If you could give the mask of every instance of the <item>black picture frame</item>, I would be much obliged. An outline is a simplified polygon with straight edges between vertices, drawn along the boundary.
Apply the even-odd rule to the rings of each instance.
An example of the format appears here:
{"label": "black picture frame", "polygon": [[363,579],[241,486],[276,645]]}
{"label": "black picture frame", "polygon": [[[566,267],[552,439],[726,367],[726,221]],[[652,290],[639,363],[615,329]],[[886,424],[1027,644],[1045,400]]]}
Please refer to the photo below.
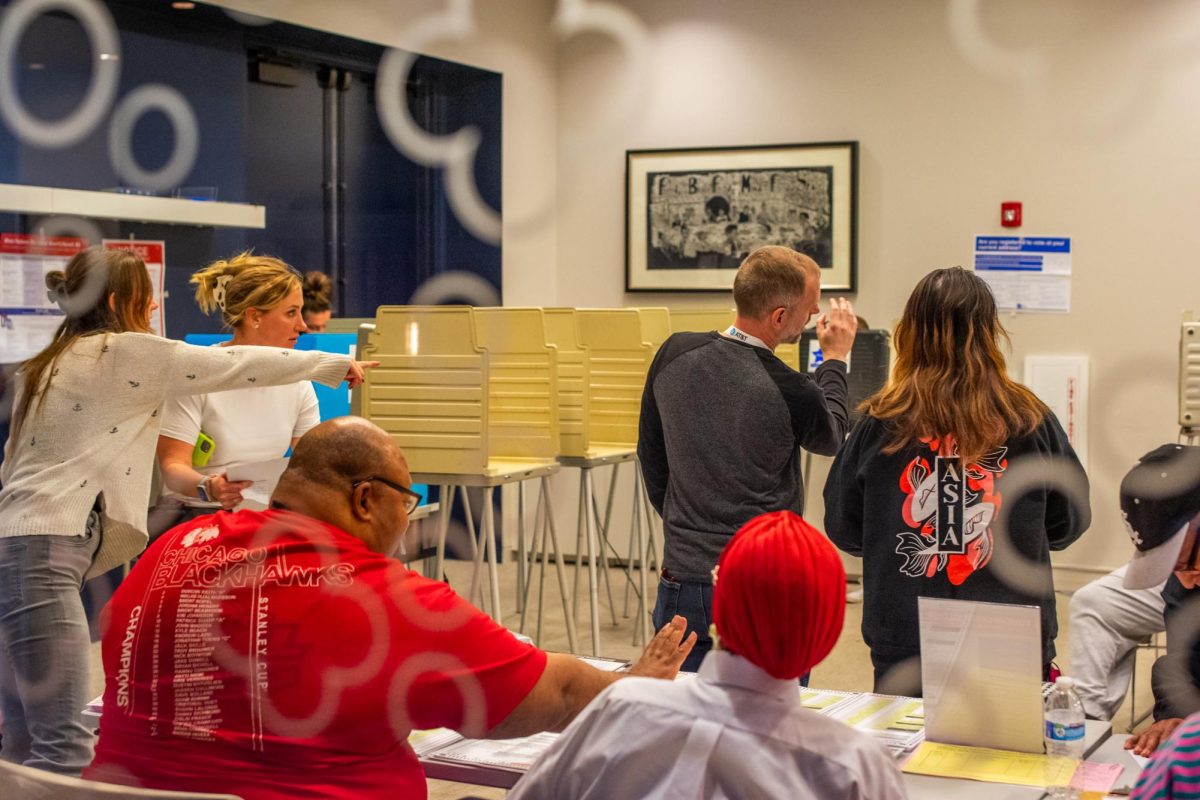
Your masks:
{"label": "black picture frame", "polygon": [[759,146],[630,150],[626,152],[626,290],[630,292],[729,292],[738,264],[753,248],[767,244],[784,244],[812,256],[822,269],[822,292],[856,292],[858,141],[840,141]]}

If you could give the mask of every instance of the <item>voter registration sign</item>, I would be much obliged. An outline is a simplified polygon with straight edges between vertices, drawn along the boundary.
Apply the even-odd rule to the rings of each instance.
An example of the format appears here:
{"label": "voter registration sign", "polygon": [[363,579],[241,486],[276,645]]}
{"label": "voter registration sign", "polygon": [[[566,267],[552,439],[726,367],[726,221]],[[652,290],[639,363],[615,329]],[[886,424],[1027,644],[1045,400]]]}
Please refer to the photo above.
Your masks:
{"label": "voter registration sign", "polygon": [[1072,261],[1071,239],[1067,237],[1037,236],[975,236],[974,270],[992,289],[997,305],[1001,310],[1047,312],[1070,312]]}

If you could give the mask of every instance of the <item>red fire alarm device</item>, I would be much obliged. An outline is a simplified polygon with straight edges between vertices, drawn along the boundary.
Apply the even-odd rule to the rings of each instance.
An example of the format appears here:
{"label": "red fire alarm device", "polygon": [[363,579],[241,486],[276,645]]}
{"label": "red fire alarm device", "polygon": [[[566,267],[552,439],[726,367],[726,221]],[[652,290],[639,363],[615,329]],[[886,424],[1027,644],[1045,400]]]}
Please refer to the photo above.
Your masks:
{"label": "red fire alarm device", "polygon": [[1022,204],[1019,202],[1002,202],[1001,207],[1001,224],[1005,227],[1019,227],[1022,223]]}

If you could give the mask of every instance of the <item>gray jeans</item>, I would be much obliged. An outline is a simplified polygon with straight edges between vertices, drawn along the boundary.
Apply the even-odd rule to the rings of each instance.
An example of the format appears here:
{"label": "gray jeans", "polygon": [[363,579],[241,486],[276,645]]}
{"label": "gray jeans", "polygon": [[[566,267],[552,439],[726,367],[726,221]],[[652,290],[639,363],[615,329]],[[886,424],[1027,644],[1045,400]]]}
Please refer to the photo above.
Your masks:
{"label": "gray jeans", "polygon": [[81,713],[90,698],[89,650],[90,640],[87,621],[80,594],[83,578],[91,564],[101,538],[98,516],[93,513],[84,536],[33,535],[0,538],[0,733],[0,759],[77,777],[93,757],[93,733],[81,721]]}
{"label": "gray jeans", "polygon": [[1070,601],[1069,621],[1070,649],[1070,673],[1075,679],[1077,693],[1086,714],[1092,718],[1110,720],[1123,702],[1129,689],[1137,643],[1146,637],[1165,630],[1162,584],[1150,589],[1135,590],[1125,589],[1123,583],[1126,567],[1122,567],[1089,583],[1075,592]]}

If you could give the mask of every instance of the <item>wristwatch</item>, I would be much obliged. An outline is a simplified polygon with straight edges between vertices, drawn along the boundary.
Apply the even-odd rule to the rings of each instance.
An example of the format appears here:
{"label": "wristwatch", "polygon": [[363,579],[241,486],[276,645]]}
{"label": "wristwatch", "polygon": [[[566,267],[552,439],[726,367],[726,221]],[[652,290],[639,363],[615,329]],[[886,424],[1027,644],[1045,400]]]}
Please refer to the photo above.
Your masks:
{"label": "wristwatch", "polygon": [[197,483],[196,488],[198,498],[204,502],[210,502],[214,499],[210,495],[208,489],[208,483],[212,476],[206,476]]}

